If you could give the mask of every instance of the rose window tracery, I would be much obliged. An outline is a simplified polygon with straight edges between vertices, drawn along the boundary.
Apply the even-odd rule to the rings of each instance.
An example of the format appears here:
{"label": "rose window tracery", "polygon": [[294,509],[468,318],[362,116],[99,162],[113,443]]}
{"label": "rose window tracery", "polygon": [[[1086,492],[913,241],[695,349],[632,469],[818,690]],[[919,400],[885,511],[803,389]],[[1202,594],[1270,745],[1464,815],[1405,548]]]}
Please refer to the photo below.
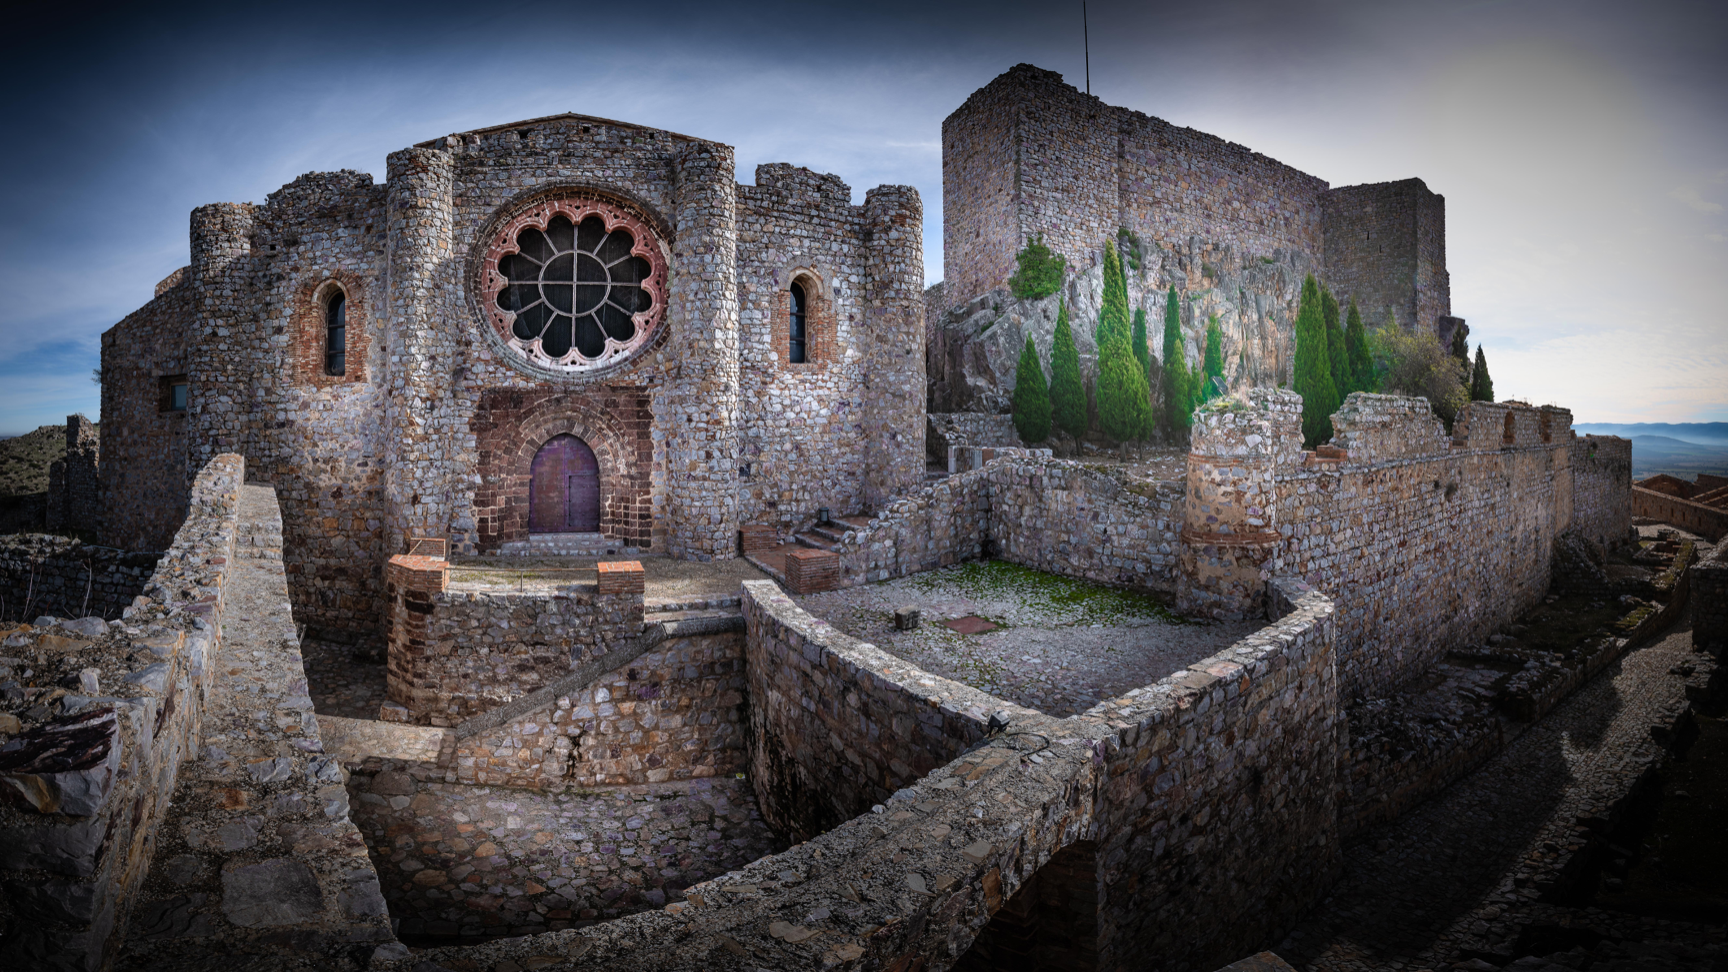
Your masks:
{"label": "rose window tracery", "polygon": [[666,264],[657,240],[641,219],[600,199],[574,198],[542,202],[509,221],[497,236],[485,260],[484,307],[498,337],[516,353],[541,368],[568,373],[600,368],[621,361],[648,343],[664,315]]}

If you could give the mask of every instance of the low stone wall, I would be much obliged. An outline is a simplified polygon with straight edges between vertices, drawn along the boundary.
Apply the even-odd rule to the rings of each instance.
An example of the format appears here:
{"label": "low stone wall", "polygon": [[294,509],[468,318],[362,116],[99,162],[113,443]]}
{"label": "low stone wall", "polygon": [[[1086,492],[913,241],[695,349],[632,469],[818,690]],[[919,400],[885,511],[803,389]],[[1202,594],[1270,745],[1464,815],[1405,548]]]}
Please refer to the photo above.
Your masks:
{"label": "low stone wall", "polygon": [[421,724],[452,726],[550,684],[582,662],[603,656],[642,634],[644,597],[640,591],[600,594],[594,584],[574,584],[555,593],[505,594],[428,590],[398,569],[399,556],[392,562],[388,587],[392,613],[389,656],[389,699],[407,710],[407,718]]}
{"label": "low stone wall", "polygon": [[727,775],[745,768],[744,708],[744,636],[740,633],[672,637],[618,669],[525,715],[459,740],[444,778],[453,782],[531,787],[651,784]]}
{"label": "low stone wall", "polygon": [[1282,594],[1293,610],[1282,619],[1185,671],[1096,707],[1085,715],[1105,722],[1112,731],[1098,745],[1105,764],[1097,818],[1099,874],[1099,968],[1141,968],[1150,954],[1165,968],[1213,968],[1260,947],[1318,899],[1337,874],[1340,846],[1337,798],[1344,741],[1332,601],[1317,592],[1287,588]]}
{"label": "low stone wall", "polygon": [[[1096,945],[1099,969],[1143,968],[1149,953],[1171,968],[1214,968],[1250,950],[1319,895],[1335,866],[1338,725],[1331,603],[1317,592],[1291,592],[1282,621],[1189,670],[1065,720],[1019,709],[899,662],[808,617],[768,583],[750,582],[744,595],[752,705],[771,714],[752,718],[752,773],[764,816],[808,814],[794,832],[812,835],[788,850],[685,890],[685,901],[598,925],[462,948],[434,948],[376,969],[538,967],[579,955],[584,968],[617,970],[803,968],[897,969],[950,967],[1002,920],[1023,932],[1024,894],[1057,884],[1079,902],[1097,898],[1095,917],[1075,913],[1058,930],[1063,947]],[[1007,719],[1003,731],[988,731],[991,709]],[[816,814],[840,818],[828,828]],[[937,763],[927,774],[912,764]]]}
{"label": "low stone wall", "polygon": [[156,568],[161,553],[133,553],[48,534],[20,534],[0,539],[0,621],[29,621],[41,616],[118,618],[138,595]]}
{"label": "low stone wall", "polygon": [[236,541],[237,499],[245,471],[242,457],[222,454],[200,471],[191,491],[189,515],[123,621],[105,622],[100,617],[14,628],[0,636],[0,735],[7,741],[0,757],[0,886],[13,927],[0,952],[0,964],[18,968],[95,970],[114,960],[185,758],[196,748],[226,609],[225,592]]}
{"label": "low stone wall", "polygon": [[988,471],[990,506],[989,524],[993,555],[1025,566],[1120,587],[1168,592],[1173,589],[1180,552],[1184,489],[1179,483],[1132,483],[1117,471],[1101,472],[1076,463],[1045,459],[1022,459],[996,463]]}
{"label": "low stone wall", "polygon": [[926,447],[928,455],[944,467],[948,467],[951,450],[956,447],[965,446],[998,448],[1022,446],[1011,415],[971,412],[943,413],[927,412]]}
{"label": "low stone wall", "polygon": [[1640,486],[1631,488],[1631,515],[1667,523],[1717,543],[1728,535],[1728,510],[1716,508]]}
{"label": "low stone wall", "polygon": [[771,581],[745,581],[743,597],[750,704],[750,770],[764,818],[782,832],[804,840],[851,819],[949,761],[984,738],[991,716],[1000,711],[1021,719],[1038,715],[965,685],[935,676],[851,637],[801,610]]}
{"label": "low stone wall", "polygon": [[841,564],[840,587],[885,580],[992,555],[1060,574],[1138,589],[1171,590],[1178,553],[1182,489],[1181,485],[1131,483],[1119,470],[1102,471],[1033,450],[995,459],[980,468],[953,475],[889,506],[860,530],[846,532],[836,548]]}
{"label": "low stone wall", "polygon": [[1728,649],[1728,542],[1718,542],[1710,555],[1693,566],[1688,573],[1692,591],[1693,614],[1692,619],[1694,644],[1721,653]]}

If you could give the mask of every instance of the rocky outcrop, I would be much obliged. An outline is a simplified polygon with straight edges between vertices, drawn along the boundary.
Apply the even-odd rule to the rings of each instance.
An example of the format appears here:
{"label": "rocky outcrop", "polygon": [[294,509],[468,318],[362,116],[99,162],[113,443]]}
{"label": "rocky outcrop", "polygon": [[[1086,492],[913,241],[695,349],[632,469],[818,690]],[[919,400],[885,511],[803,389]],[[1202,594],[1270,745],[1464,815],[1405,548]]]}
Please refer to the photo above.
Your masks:
{"label": "rocky outcrop", "polygon": [[[1289,382],[1293,329],[1303,278],[1316,269],[1308,255],[1281,249],[1266,257],[1191,238],[1182,250],[1144,243],[1139,268],[1126,267],[1130,308],[1146,310],[1152,356],[1159,357],[1167,291],[1174,284],[1180,297],[1186,359],[1190,369],[1200,364],[1207,321],[1216,314],[1224,337],[1225,372],[1232,389]],[[927,290],[927,364],[930,412],[1009,412],[1019,355],[1029,334],[1048,372],[1059,302],[1066,300],[1089,397],[1097,374],[1097,345],[1094,335],[1102,294],[1102,267],[1096,264],[1072,269],[1062,292],[1040,300],[1018,300],[1001,288],[957,307],[947,307],[940,284]]]}

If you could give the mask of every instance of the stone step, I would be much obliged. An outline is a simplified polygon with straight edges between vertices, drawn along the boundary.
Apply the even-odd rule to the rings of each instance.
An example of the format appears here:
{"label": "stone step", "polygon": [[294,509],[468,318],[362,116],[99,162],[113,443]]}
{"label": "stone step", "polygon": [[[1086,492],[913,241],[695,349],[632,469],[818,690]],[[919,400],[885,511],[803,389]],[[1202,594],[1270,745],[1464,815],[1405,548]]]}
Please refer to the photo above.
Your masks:
{"label": "stone step", "polygon": [[846,524],[836,521],[832,525],[827,525],[818,524],[811,527],[806,532],[814,536],[835,544],[841,543],[845,533],[852,529]]}
{"label": "stone step", "polygon": [[645,598],[644,607],[645,614],[724,609],[735,609],[741,606],[741,597],[737,595],[720,595],[711,597],[674,599],[666,598]]}
{"label": "stone step", "polygon": [[838,544],[809,532],[800,532],[793,537],[798,545],[808,548],[835,551]]}
{"label": "stone step", "polygon": [[503,544],[498,552],[498,556],[544,557],[548,556],[590,558],[614,556],[640,556],[640,549],[596,533],[564,533],[560,534],[534,534],[525,540],[511,541]]}

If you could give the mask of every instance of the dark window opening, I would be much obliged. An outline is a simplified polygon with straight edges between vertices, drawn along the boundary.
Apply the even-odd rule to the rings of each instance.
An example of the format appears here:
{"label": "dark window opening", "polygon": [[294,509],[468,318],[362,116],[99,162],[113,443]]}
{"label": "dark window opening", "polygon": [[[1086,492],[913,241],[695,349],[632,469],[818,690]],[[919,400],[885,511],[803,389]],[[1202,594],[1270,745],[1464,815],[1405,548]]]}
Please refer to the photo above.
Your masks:
{"label": "dark window opening", "polygon": [[159,410],[165,412],[185,412],[189,405],[189,378],[184,375],[163,376],[159,380]]}
{"label": "dark window opening", "polygon": [[346,344],[345,307],[345,296],[339,290],[328,301],[325,308],[326,335],[324,368],[327,375],[334,376],[343,376],[345,372]]}
{"label": "dark window opening", "polygon": [[790,311],[788,359],[790,363],[806,363],[806,335],[807,305],[805,292],[800,283],[793,283],[790,288]]}

